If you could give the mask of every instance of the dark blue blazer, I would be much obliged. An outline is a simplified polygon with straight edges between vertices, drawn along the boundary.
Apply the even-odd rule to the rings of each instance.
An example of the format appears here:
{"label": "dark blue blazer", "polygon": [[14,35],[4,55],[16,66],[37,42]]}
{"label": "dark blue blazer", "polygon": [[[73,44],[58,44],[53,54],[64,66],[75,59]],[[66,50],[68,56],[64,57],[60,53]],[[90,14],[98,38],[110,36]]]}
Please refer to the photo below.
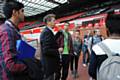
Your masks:
{"label": "dark blue blazer", "polygon": [[42,31],[42,32],[40,36],[41,50],[42,55],[42,59],[43,65],[45,69],[45,72],[47,75],[48,76],[54,73],[57,69],[59,65],[59,60],[60,60],[59,56],[58,47],[56,40],[55,41],[55,36],[51,30],[47,27]]}

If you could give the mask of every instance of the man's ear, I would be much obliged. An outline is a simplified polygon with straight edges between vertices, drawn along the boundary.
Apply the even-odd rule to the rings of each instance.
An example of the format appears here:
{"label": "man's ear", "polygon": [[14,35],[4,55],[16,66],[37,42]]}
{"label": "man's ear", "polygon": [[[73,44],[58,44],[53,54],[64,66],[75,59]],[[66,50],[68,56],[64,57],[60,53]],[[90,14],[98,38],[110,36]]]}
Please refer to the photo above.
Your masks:
{"label": "man's ear", "polygon": [[109,37],[110,36],[110,32],[109,32],[108,28],[106,28],[107,36]]}
{"label": "man's ear", "polygon": [[12,15],[15,15],[16,11],[14,9],[12,12]]}
{"label": "man's ear", "polygon": [[18,11],[14,10],[12,12],[13,17],[14,16],[18,15]]}

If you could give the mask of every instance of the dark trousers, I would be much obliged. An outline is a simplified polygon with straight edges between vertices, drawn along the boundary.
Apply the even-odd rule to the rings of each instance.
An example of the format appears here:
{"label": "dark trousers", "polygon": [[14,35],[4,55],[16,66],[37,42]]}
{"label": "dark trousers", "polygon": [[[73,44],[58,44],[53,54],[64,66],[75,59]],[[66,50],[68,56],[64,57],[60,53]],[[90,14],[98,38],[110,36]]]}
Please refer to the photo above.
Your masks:
{"label": "dark trousers", "polygon": [[74,63],[75,65],[75,71],[77,71],[78,67],[79,56],[71,56],[71,71],[73,71],[74,69],[73,65],[74,67]]}
{"label": "dark trousers", "polygon": [[59,71],[55,73],[50,75],[50,76],[45,77],[43,80],[60,80],[60,74],[61,76],[60,70],[59,68]]}
{"label": "dark trousers", "polygon": [[[45,63],[44,61],[43,64],[44,68],[43,66],[44,72],[44,80],[60,80],[60,62],[59,61],[54,61],[54,60],[50,62],[48,62],[48,59]],[[56,62],[58,64],[54,65],[55,62]]]}
{"label": "dark trousers", "polygon": [[61,64],[60,71],[62,71],[61,78],[61,80],[66,80],[68,75],[69,68],[70,56],[68,55],[64,55],[63,53],[62,57],[62,61]]}
{"label": "dark trousers", "polygon": [[[85,64],[89,63],[90,57],[88,50],[87,52],[83,53],[83,64]],[[87,58],[87,59],[86,60],[86,58]]]}
{"label": "dark trousers", "polygon": [[53,80],[60,80],[61,74],[61,62],[58,68],[55,73],[55,79]]}
{"label": "dark trousers", "polygon": [[49,77],[42,79],[45,80],[55,80],[54,74],[50,75]]}

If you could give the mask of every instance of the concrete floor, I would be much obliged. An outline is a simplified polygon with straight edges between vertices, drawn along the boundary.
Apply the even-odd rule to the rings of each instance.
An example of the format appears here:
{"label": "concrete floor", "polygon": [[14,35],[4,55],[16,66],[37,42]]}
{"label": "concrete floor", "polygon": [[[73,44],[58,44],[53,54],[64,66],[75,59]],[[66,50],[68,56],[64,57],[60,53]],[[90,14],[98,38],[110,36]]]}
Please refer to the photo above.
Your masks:
{"label": "concrete floor", "polygon": [[[79,74],[79,77],[75,79],[72,78],[71,71],[69,70],[69,74],[68,74],[68,77],[67,80],[89,80],[89,75],[88,75],[88,67],[83,67],[83,65],[82,65],[82,53],[81,53],[80,59],[79,59],[78,74]],[[39,53],[39,47],[38,50],[36,52]],[[39,54],[38,54],[39,55]],[[39,56],[38,57],[39,57]]]}
{"label": "concrete floor", "polygon": [[79,64],[78,69],[79,77],[75,79],[72,78],[71,71],[69,69],[69,73],[68,78],[67,80],[89,80],[88,69],[88,67],[83,67],[82,64],[82,55],[81,55],[79,60]]}

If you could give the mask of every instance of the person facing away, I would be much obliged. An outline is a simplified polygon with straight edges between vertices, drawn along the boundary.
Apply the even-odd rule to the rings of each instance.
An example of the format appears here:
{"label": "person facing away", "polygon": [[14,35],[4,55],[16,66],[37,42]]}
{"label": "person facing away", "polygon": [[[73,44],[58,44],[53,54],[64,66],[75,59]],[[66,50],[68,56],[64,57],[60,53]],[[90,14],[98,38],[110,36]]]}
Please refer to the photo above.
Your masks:
{"label": "person facing away", "polygon": [[[80,31],[78,30],[77,29],[74,33],[73,42],[74,56],[71,56],[71,71],[74,78],[77,78],[79,76],[78,73],[78,63],[80,54],[82,47],[82,41],[80,37]],[[75,68],[74,66],[75,64]]]}
{"label": "person facing away", "polygon": [[[3,12],[5,16],[6,20],[7,19],[4,24],[0,25],[0,80],[16,80],[15,77],[16,75],[16,77],[20,74],[25,75],[25,72],[27,67],[22,60],[18,60],[16,56],[18,52],[17,53],[16,46],[16,41],[20,39],[21,39],[21,37],[18,31],[19,31],[18,24],[23,21],[24,21],[24,9],[23,11],[24,6],[23,4],[16,1],[9,1],[11,2],[6,2],[3,7]],[[22,80],[27,80],[24,75],[24,79],[23,77]],[[18,77],[20,78],[19,80],[22,78]]]}
{"label": "person facing away", "polygon": [[65,23],[64,26],[64,30],[57,31],[59,32],[56,34],[56,40],[58,44],[59,48],[60,49],[58,49],[61,56],[61,62],[60,71],[62,71],[62,75],[61,80],[66,80],[68,75],[69,66],[71,54],[72,56],[74,51],[73,50],[72,38],[70,33],[69,32],[69,23]]}
{"label": "person facing away", "polygon": [[43,20],[45,22],[46,26],[44,30],[42,32],[40,36],[40,40],[41,48],[42,57],[40,58],[42,58],[42,62],[44,69],[44,74],[45,80],[59,80],[59,75],[57,73],[59,66],[59,62],[60,60],[59,55],[58,46],[55,40],[55,37],[53,29],[55,24],[55,15],[53,14],[49,14],[45,16]]}
{"label": "person facing away", "polygon": [[[112,14],[108,14],[106,21],[106,28],[108,29],[109,33],[109,34],[108,38],[102,41],[101,43],[103,43],[112,51],[110,52],[116,53],[120,55],[120,25],[119,27],[120,23],[120,14],[114,14],[110,13]],[[108,57],[106,53],[107,52],[103,52],[105,51],[99,46],[99,42],[98,44],[94,45],[92,48],[91,58],[89,68],[89,75],[95,79],[97,78],[97,72],[96,74],[98,68],[98,71],[100,67],[104,60],[106,60]]]}

